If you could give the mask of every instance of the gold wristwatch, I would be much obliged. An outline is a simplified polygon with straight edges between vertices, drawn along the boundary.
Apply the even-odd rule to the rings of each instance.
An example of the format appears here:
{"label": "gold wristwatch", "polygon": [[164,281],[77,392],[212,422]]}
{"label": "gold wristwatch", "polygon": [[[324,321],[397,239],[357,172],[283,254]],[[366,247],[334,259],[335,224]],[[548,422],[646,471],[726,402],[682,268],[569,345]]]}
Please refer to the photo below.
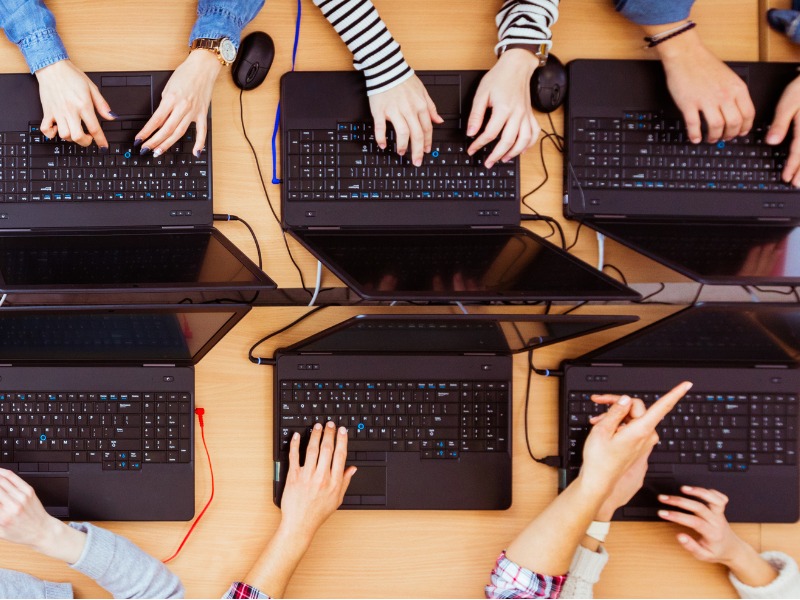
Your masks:
{"label": "gold wristwatch", "polygon": [[224,66],[229,66],[234,62],[237,52],[235,47],[229,38],[222,37],[217,39],[203,38],[195,39],[192,43],[191,50],[200,49],[205,49],[213,52]]}

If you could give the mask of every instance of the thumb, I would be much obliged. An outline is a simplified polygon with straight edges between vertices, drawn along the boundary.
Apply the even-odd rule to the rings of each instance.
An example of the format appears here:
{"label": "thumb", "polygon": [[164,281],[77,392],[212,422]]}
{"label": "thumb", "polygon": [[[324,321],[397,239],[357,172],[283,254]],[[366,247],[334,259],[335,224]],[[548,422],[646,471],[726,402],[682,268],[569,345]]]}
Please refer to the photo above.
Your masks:
{"label": "thumb", "polygon": [[603,420],[596,424],[594,428],[606,432],[609,436],[614,434],[620,425],[630,412],[632,404],[630,396],[623,395],[607,412]]}

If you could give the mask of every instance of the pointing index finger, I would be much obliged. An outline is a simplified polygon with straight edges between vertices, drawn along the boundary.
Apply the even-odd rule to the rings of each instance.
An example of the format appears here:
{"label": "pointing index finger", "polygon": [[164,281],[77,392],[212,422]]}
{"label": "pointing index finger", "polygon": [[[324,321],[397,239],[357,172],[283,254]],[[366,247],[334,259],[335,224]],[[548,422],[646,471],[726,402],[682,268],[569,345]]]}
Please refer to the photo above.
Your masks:
{"label": "pointing index finger", "polygon": [[677,403],[691,388],[693,383],[685,381],[675,387],[665,394],[651,406],[640,420],[648,427],[654,429],[658,424],[672,409]]}

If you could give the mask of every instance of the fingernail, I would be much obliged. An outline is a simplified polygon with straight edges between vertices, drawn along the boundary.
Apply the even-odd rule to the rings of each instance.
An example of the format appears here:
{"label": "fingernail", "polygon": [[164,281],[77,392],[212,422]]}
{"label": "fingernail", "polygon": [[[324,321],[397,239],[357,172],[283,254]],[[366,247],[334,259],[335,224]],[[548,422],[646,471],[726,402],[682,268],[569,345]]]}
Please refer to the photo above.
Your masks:
{"label": "fingernail", "polygon": [[662,501],[666,501],[669,500],[669,496],[661,494],[661,495],[658,496],[658,499]]}
{"label": "fingernail", "polygon": [[386,144],[379,144],[380,149],[385,150],[386,146]]}
{"label": "fingernail", "polygon": [[621,396],[618,402],[619,405],[624,406],[628,405],[631,401],[630,397],[626,395],[622,395],[624,396]]}
{"label": "fingernail", "polygon": [[157,148],[153,151],[152,155],[154,158],[158,157],[163,154],[163,150],[159,148]]}
{"label": "fingernail", "polygon": [[669,515],[669,512],[665,510],[660,510],[659,509],[658,514],[661,517],[665,517]]}
{"label": "fingernail", "polygon": [[469,137],[474,137],[474,136],[476,132],[474,127],[469,127],[467,130],[466,135]]}
{"label": "fingernail", "polygon": [[201,149],[197,150],[194,154],[196,158],[200,158],[201,154],[205,151],[205,147]]}
{"label": "fingernail", "polygon": [[140,149],[140,155],[143,155],[149,152],[150,150],[148,147],[144,146]]}
{"label": "fingernail", "polygon": [[118,115],[112,111],[109,111],[108,115],[115,119],[119,118],[119,115]]}
{"label": "fingernail", "polygon": [[99,152],[102,154],[106,154],[109,152],[109,148],[107,146],[103,146],[99,148]]}
{"label": "fingernail", "polygon": [[143,140],[140,138],[136,138],[133,145],[135,149],[137,147],[141,144]]}
{"label": "fingernail", "polygon": [[772,144],[777,143],[777,135],[771,133],[766,136],[765,140],[768,144]]}
{"label": "fingernail", "polygon": [[299,439],[300,435],[298,434],[300,433],[294,432],[292,438],[294,440],[295,440]]}
{"label": "fingernail", "polygon": [[334,423],[332,421],[328,421],[325,426],[331,429],[335,427]]}
{"label": "fingernail", "polygon": [[685,544],[686,542],[687,544],[689,537],[683,534],[680,534],[676,537],[678,537],[678,541]]}
{"label": "fingernail", "polygon": [[683,487],[682,485],[682,490],[688,492],[693,490],[693,488],[691,486],[685,485]]}
{"label": "fingernail", "polygon": [[684,389],[687,391],[693,387],[693,383],[691,382],[685,382],[684,385]]}
{"label": "fingernail", "polygon": [[346,435],[347,433],[347,429],[343,426],[338,429],[340,435]]}
{"label": "fingernail", "polygon": [[315,430],[321,430],[322,428],[321,422],[320,424],[319,422],[315,424],[314,427]]}

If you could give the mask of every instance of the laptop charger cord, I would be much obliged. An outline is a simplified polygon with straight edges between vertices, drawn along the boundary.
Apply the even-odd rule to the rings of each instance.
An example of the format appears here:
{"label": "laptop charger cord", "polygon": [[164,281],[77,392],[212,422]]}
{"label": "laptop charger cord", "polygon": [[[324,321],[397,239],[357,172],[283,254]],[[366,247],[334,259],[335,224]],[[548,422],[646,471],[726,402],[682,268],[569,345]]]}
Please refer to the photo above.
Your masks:
{"label": "laptop charger cord", "polygon": [[255,233],[251,226],[243,219],[235,215],[214,213],[213,218],[214,221],[237,221],[242,223],[249,231],[253,239],[257,252],[259,269],[262,269],[262,255],[259,243]]}
{"label": "laptop charger cord", "polygon": [[254,350],[260,345],[271,338],[284,332],[290,329],[315,313],[316,313],[328,307],[326,306],[318,306],[304,314],[287,325],[263,337],[252,345],[248,353],[248,357],[251,362],[258,365],[273,366],[276,364],[276,360],[273,358],[258,357],[253,354]]}
{"label": "laptop charger cord", "polygon": [[198,418],[203,446],[207,457],[210,474],[211,488],[210,496],[204,507],[195,519],[175,552],[167,558],[161,561],[166,564],[178,556],[185,544],[197,525],[208,509],[214,497],[215,487],[213,468],[209,452],[204,433],[204,421],[203,417],[205,413],[205,409],[201,407],[197,407],[194,411]]}
{"label": "laptop charger cord", "polygon": [[551,467],[562,468],[562,461],[560,456],[556,455],[552,455],[539,458],[534,455],[531,449],[528,428],[528,410],[530,398],[530,393],[532,373],[546,377],[562,377],[564,373],[560,370],[540,369],[536,368],[532,362],[533,356],[533,349],[528,350],[528,360],[529,366],[527,379],[524,414],[524,431],[526,447],[531,458],[536,462]]}

